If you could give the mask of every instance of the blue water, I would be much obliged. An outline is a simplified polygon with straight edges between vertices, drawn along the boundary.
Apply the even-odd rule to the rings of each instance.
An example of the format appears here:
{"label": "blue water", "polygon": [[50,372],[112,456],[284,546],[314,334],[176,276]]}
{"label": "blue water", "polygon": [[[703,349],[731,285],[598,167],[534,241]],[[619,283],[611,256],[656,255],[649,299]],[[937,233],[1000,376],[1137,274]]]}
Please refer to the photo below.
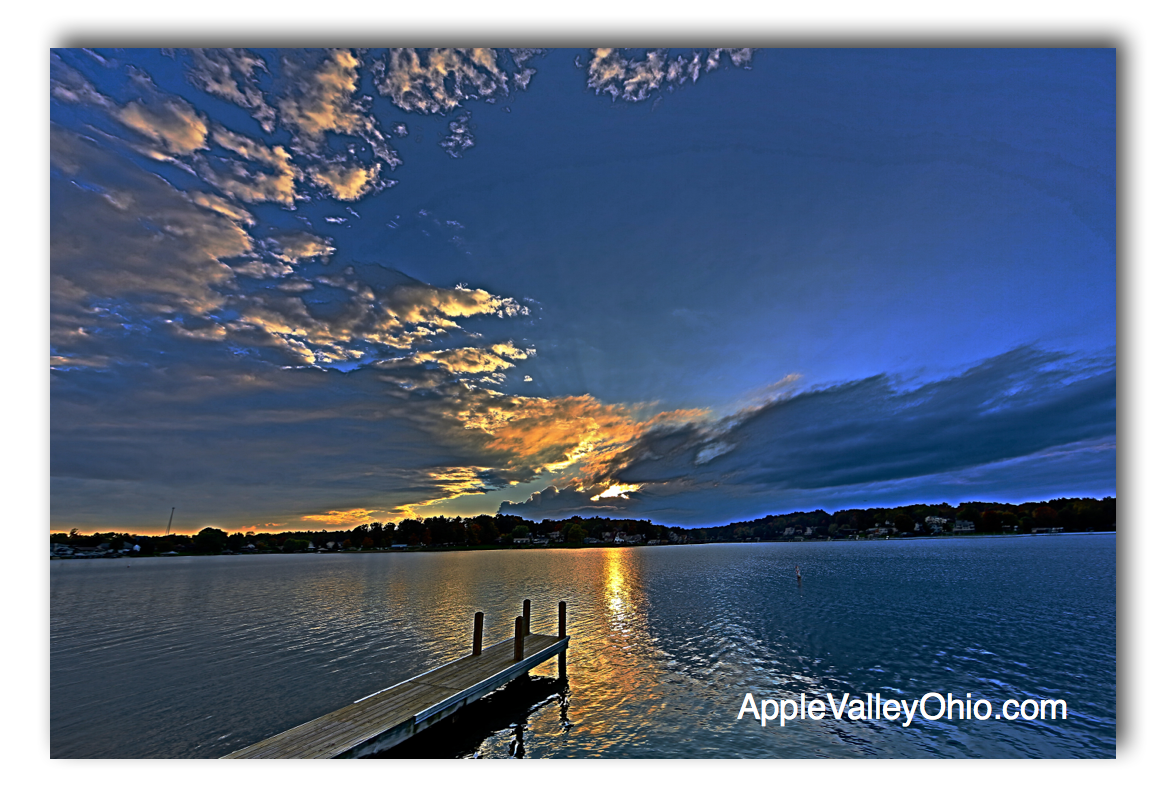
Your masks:
{"label": "blue water", "polygon": [[[527,701],[510,716],[431,748],[439,756],[508,757],[520,735],[526,757],[1109,757],[1115,755],[1115,535],[440,553],[179,557],[51,562],[51,755],[55,757],[217,757],[346,704],[467,652],[474,611],[485,611],[487,643],[509,637],[523,598],[533,599],[534,631],[555,632],[557,600],[568,601],[571,639],[568,690]],[[783,727],[737,716],[746,692],[757,699],[876,694],[912,702],[930,691],[990,701],[996,714],[1005,699],[1065,699],[1069,717],[1055,721],[958,720],[868,721],[798,719]],[[555,662],[534,673],[553,674]]]}

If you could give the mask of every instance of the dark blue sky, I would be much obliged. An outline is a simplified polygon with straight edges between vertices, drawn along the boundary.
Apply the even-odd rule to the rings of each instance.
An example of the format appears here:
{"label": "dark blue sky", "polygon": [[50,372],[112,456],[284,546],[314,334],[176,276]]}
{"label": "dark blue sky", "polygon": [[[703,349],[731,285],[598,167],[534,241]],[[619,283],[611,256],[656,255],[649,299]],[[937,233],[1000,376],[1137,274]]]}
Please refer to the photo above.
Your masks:
{"label": "dark blue sky", "polygon": [[813,507],[1115,494],[1115,54],[1113,50],[797,50],[713,51],[54,51],[51,57],[52,527],[157,532],[175,505],[177,530],[330,527],[408,516],[509,511],[540,518],[600,513],[695,526]]}

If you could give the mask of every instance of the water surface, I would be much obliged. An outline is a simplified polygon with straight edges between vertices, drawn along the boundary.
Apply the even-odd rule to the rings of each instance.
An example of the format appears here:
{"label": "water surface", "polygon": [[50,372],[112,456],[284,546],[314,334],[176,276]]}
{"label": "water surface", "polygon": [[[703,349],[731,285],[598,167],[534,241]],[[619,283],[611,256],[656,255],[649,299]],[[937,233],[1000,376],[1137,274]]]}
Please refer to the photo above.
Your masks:
{"label": "water surface", "polygon": [[[509,637],[523,598],[533,599],[534,631],[555,632],[557,601],[569,603],[569,689],[518,707],[514,716],[437,755],[508,757],[520,732],[526,757],[1113,757],[1115,753],[1115,535],[1046,537],[716,545],[566,550],[191,557],[51,562],[51,755],[55,757],[217,757],[328,712],[468,652],[474,612],[486,613],[486,643]],[[911,701],[930,691],[990,699],[1063,698],[1069,704],[1067,721],[913,721],[796,721],[783,728],[736,717],[746,691],[760,697],[877,692]],[[554,674],[556,660],[534,673]]]}

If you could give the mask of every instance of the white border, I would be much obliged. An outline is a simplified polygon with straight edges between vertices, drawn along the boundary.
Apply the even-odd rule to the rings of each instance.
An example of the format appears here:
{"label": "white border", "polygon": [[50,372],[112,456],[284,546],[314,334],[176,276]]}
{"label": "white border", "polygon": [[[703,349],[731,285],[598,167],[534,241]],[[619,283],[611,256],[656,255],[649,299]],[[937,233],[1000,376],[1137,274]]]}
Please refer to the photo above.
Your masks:
{"label": "white border", "polygon": [[[4,734],[10,789],[55,798],[118,799],[316,799],[363,794],[400,797],[409,793],[494,799],[549,781],[545,795],[575,799],[803,795],[810,799],[940,796],[964,799],[1047,797],[1114,798],[1164,786],[1156,771],[1170,741],[1161,715],[1163,667],[1171,662],[1167,634],[1169,538],[1160,515],[1168,472],[1167,373],[1169,258],[1156,244],[1171,220],[1168,198],[1169,46],[1165,12],[1147,2],[1034,2],[1007,0],[969,4],[910,2],[639,4],[609,0],[555,10],[547,3],[372,4],[363,8],[213,1],[185,6],[69,2],[27,4],[11,18],[6,145],[16,177],[4,193],[10,241],[28,238],[8,264],[9,314],[2,324],[19,374],[7,383],[5,498],[17,516],[7,535],[5,609],[16,636],[4,670],[10,701]],[[25,341],[47,339],[47,47],[76,45],[93,36],[108,44],[384,44],[435,44],[437,39],[516,45],[656,42],[780,46],[837,42],[926,45],[1098,43],[1120,47],[1119,494],[1122,504],[1119,566],[1120,742],[1117,761],[965,761],[709,762],[564,761],[478,764],[436,763],[249,764],[220,761],[49,761],[48,756],[48,582],[42,551],[48,518],[48,383],[44,348],[23,348]],[[39,158],[29,157],[24,109],[40,114]]]}

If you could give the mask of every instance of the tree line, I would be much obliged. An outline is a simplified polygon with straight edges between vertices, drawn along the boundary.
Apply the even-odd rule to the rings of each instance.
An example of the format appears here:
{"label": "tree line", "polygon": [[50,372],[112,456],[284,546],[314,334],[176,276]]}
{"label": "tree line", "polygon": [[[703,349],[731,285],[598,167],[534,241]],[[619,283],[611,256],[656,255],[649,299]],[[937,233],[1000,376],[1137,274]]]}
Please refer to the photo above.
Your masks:
{"label": "tree line", "polygon": [[195,535],[144,536],[122,532],[97,532],[86,536],[77,531],[51,533],[50,541],[74,547],[117,549],[137,544],[139,554],[243,552],[287,552],[328,549],[378,550],[392,547],[465,548],[509,546],[515,537],[547,538],[557,545],[573,547],[603,540],[607,534],[638,535],[642,541],[659,539],[665,542],[727,542],[862,537],[881,529],[886,536],[911,536],[946,533],[959,529],[955,521],[970,521],[973,534],[1028,532],[1038,529],[1061,529],[1068,532],[1104,532],[1116,529],[1116,498],[1063,498],[1017,504],[982,502],[843,509],[832,513],[821,510],[772,515],[715,527],[672,528],[646,520],[575,516],[561,520],[530,521],[515,515],[444,516],[362,524],[348,530],[301,530],[276,533],[230,532],[208,526]]}
{"label": "tree line", "polygon": [[[963,528],[976,534],[1030,533],[1036,529],[1061,529],[1067,532],[1107,532],[1116,530],[1116,498],[1062,498],[1016,504],[974,501],[953,506],[949,503],[843,509],[832,513],[821,510],[767,516],[755,520],[689,530],[689,535],[695,539],[707,541],[781,540],[812,537],[840,539],[883,529],[885,535],[899,537],[952,533]],[[972,529],[957,526],[957,520],[972,523]]]}

